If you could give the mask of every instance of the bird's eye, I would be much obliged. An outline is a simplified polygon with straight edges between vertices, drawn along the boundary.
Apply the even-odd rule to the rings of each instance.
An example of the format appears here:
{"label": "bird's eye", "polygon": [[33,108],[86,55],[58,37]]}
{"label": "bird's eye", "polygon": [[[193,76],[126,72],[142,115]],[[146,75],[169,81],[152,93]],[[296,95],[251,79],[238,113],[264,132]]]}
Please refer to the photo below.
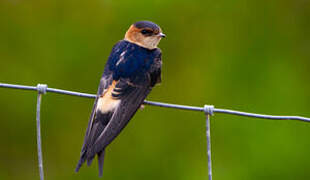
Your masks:
{"label": "bird's eye", "polygon": [[145,35],[151,35],[153,33],[151,32],[153,31],[144,29],[140,32]]}

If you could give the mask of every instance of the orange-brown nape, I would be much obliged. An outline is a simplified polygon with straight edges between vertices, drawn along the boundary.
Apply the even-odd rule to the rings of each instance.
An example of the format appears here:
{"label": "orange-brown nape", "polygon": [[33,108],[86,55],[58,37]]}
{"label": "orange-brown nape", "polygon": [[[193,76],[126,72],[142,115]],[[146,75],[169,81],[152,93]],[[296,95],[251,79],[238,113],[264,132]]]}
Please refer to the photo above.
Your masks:
{"label": "orange-brown nape", "polygon": [[165,34],[163,34],[161,28],[157,25],[156,24],[149,21],[140,21],[130,26],[130,27],[126,33],[125,36],[125,40],[143,47],[149,49],[155,49],[159,43],[161,39],[161,38],[165,37]]}

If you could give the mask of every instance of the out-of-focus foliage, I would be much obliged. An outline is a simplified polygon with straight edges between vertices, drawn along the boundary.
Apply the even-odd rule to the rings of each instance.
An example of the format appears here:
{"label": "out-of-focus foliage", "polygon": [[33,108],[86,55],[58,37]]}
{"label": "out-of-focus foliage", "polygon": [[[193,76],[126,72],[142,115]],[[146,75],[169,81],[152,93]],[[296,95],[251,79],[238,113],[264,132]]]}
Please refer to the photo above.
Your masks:
{"label": "out-of-focus foliage", "polygon": [[[151,20],[159,24],[168,37],[159,44],[163,54],[163,83],[154,89],[148,99],[167,102],[201,106],[205,104],[213,104],[217,107],[221,107],[261,113],[310,116],[310,1],[304,0],[247,0],[190,1],[180,0],[130,1],[94,0],[90,1],[68,0],[27,1],[17,0],[1,0],[0,8],[0,82],[34,85],[38,83],[45,83],[52,87],[91,93],[95,93],[106,60],[114,43],[123,38],[125,32],[131,23],[140,20]],[[107,149],[103,179],[141,179],[156,180],[160,179],[199,180],[207,178],[206,163],[205,121],[202,113],[175,110],[147,106],[143,111],[139,111],[122,133]],[[262,180],[273,180],[310,179],[309,163],[310,159],[310,124],[300,122],[259,120],[241,117],[217,114],[212,119],[212,150],[214,180],[237,180],[241,179]],[[89,168],[83,167],[78,174],[73,171],[78,160],[93,100],[49,93],[43,96],[42,113],[42,125],[44,166],[47,179],[97,179],[97,166],[96,162]],[[38,179],[35,133],[35,113],[36,93],[17,90],[0,89],[0,142],[0,179],[21,180]]]}

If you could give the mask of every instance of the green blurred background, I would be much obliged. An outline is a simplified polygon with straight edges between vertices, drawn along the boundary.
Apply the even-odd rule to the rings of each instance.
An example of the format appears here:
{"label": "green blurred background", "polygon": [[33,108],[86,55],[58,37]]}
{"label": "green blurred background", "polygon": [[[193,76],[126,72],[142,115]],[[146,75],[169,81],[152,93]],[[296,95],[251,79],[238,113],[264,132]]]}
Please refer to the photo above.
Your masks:
{"label": "green blurred background", "polygon": [[[43,1],[1,0],[0,8],[0,82],[30,85],[45,83],[51,87],[91,93],[95,93],[106,60],[114,43],[123,38],[125,32],[131,23],[140,20],[150,20],[159,24],[167,35],[160,44],[163,54],[163,82],[153,90],[148,99],[173,103],[201,106],[205,104],[213,104],[217,107],[261,113],[310,116],[310,2],[306,0],[220,0],[216,1],[204,0],[157,0],[153,1],[97,0],[86,1],[74,0],[51,0]],[[207,179],[207,165],[205,131],[205,122],[203,113],[191,112],[147,106],[143,111],[139,111],[122,133],[107,149],[103,179],[141,179],[156,180],[160,179],[197,180]],[[310,124],[290,121],[272,121],[217,114],[212,119],[212,151],[214,180],[238,180],[242,179],[261,180],[275,180],[310,179],[310,140]],[[44,168],[47,179],[98,179],[96,162],[89,168],[83,167],[78,174],[73,171],[78,160],[93,100],[49,93],[43,96],[42,113],[42,125]],[[0,89],[0,142],[0,179],[27,180],[38,179],[35,120],[36,93],[18,90]]]}

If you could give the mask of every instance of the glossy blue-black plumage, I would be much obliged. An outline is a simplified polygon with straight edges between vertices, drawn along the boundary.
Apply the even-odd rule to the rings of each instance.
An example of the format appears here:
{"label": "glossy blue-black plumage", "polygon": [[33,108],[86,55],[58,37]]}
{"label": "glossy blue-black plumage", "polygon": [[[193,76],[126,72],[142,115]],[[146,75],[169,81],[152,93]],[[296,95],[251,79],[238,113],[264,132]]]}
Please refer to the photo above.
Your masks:
{"label": "glossy blue-black plumage", "polygon": [[[141,105],[156,83],[161,82],[161,51],[157,48],[150,50],[124,40],[120,41],[114,46],[106,64],[103,75],[101,79],[93,109],[91,114],[82,149],[80,159],[76,168],[77,172],[86,160],[89,166],[97,153],[98,156],[99,175],[102,176],[102,169],[103,165],[105,148],[114,140],[130,120]],[[102,112],[97,106],[98,100],[101,98],[111,98],[108,96],[104,96],[104,92],[111,87],[113,87],[111,95],[114,100],[120,100],[118,107],[108,112]]]}
{"label": "glossy blue-black plumage", "polygon": [[[151,50],[142,47],[124,40],[122,40],[114,46],[107,62],[106,68],[106,73],[112,72],[113,76],[113,80],[118,80],[121,78],[128,78],[133,81],[137,80],[139,79],[142,80],[145,76],[145,74],[149,71],[151,67],[154,62],[154,60],[160,58],[161,54],[160,50],[158,48]],[[141,77],[139,78],[137,79],[137,77]]]}

